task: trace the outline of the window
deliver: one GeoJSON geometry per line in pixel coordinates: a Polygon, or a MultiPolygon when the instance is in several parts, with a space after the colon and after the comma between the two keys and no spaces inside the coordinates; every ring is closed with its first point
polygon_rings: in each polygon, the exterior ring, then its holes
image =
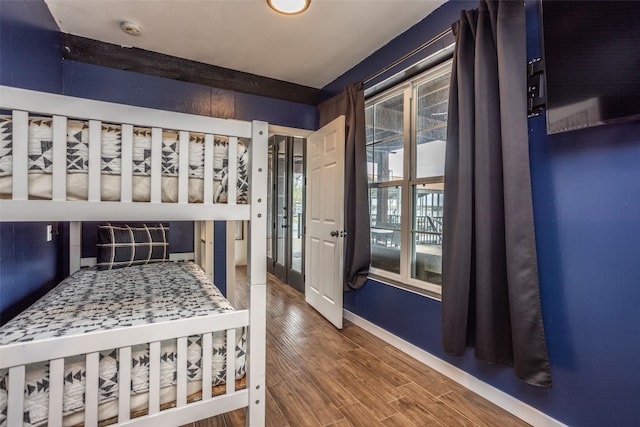
{"type": "Polygon", "coordinates": [[[442,227],[444,196],[444,163],[451,60],[417,77],[366,101],[367,158],[368,166],[371,233],[371,274],[440,295],[442,246],[442,227]]]}

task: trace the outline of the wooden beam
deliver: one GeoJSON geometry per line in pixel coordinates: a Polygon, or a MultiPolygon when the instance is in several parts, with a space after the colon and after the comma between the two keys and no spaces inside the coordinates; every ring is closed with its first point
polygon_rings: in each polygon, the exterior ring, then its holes
{"type": "Polygon", "coordinates": [[[203,63],[180,58],[137,48],[128,48],[113,44],[68,34],[62,34],[63,57],[70,60],[147,74],[177,80],[200,84],[217,88],[316,106],[318,102],[319,89],[203,63]]]}

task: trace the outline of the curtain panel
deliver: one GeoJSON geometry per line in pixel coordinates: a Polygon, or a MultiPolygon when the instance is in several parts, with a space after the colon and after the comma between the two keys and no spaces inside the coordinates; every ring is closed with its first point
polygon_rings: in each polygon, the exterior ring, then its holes
{"type": "Polygon", "coordinates": [[[364,95],[363,83],[359,82],[347,86],[342,93],[324,102],[319,105],[321,127],[341,115],[345,115],[346,121],[345,140],[345,192],[344,196],[345,214],[345,229],[347,233],[344,248],[344,290],[360,289],[367,280],[370,262],[370,230],[367,170],[364,95]]]}
{"type": "Polygon", "coordinates": [[[468,346],[474,347],[476,359],[495,364],[512,364],[517,377],[526,383],[546,387],[552,386],[541,311],[531,193],[526,100],[526,42],[524,1],[487,1],[483,0],[477,10],[461,12],[461,19],[453,25],[456,42],[450,92],[445,173],[446,199],[444,209],[442,313],[444,351],[460,357],[468,346]]]}

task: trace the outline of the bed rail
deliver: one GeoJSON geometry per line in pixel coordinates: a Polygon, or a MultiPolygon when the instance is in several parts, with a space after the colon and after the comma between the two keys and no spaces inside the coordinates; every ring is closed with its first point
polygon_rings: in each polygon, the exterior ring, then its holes
{"type": "Polygon", "coordinates": [[[163,425],[175,425],[187,423],[246,406],[248,397],[248,389],[235,390],[235,351],[226,351],[226,393],[212,397],[211,387],[203,387],[202,399],[191,403],[187,402],[187,337],[196,335],[203,336],[202,352],[203,384],[211,384],[212,332],[226,331],[226,349],[234,349],[236,344],[236,328],[248,327],[249,323],[249,310],[233,312],[167,322],[127,327],[124,334],[122,329],[117,329],[0,346],[0,369],[9,369],[7,426],[22,425],[25,376],[25,366],[32,363],[49,362],[49,426],[62,425],[64,358],[84,354],[86,358],[85,425],[96,425],[98,421],[98,359],[100,351],[117,349],[119,353],[119,370],[118,425],[152,425],[157,422],[157,415],[161,413],[163,425]],[[131,347],[148,343],[150,358],[148,414],[130,419],[130,397],[131,347]],[[177,399],[173,408],[161,410],[160,399],[160,340],[177,339],[177,376],[176,387],[177,399]]]}
{"type": "MultiPolygon", "coordinates": [[[[191,115],[33,91],[0,85],[0,110],[11,113],[13,130],[12,159],[12,192],[10,200],[0,200],[1,221],[27,221],[112,220],[116,221],[139,220],[192,220],[196,219],[249,220],[249,206],[236,203],[236,185],[228,185],[227,207],[213,201],[214,197],[212,169],[214,135],[228,137],[229,153],[235,153],[240,139],[253,143],[256,128],[267,128],[265,123],[233,120],[191,115]],[[29,115],[43,115],[52,118],[52,177],[51,200],[29,200],[28,135],[29,115]],[[87,200],[68,200],[67,193],[66,160],[67,140],[66,128],[68,120],[80,120],[88,123],[88,157],[87,200]],[[119,202],[102,201],[101,188],[101,127],[103,123],[121,127],[121,159],[122,165],[119,202]],[[134,128],[152,128],[151,145],[150,202],[132,201],[132,144],[134,128]],[[162,130],[179,132],[178,203],[162,203],[162,130]],[[188,189],[188,143],[190,133],[204,134],[204,186],[202,203],[190,203],[188,189]]],[[[238,178],[237,158],[229,154],[228,183],[236,183],[238,178]]],[[[266,131],[258,143],[267,145],[266,131]]]]}

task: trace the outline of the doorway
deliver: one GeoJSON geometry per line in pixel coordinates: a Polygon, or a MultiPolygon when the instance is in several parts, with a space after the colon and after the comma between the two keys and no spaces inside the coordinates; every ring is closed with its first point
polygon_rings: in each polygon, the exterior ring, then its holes
{"type": "Polygon", "coordinates": [[[304,244],[305,162],[306,140],[299,137],[275,135],[269,138],[268,183],[268,194],[267,269],[279,279],[301,292],[304,292],[304,244]]]}

